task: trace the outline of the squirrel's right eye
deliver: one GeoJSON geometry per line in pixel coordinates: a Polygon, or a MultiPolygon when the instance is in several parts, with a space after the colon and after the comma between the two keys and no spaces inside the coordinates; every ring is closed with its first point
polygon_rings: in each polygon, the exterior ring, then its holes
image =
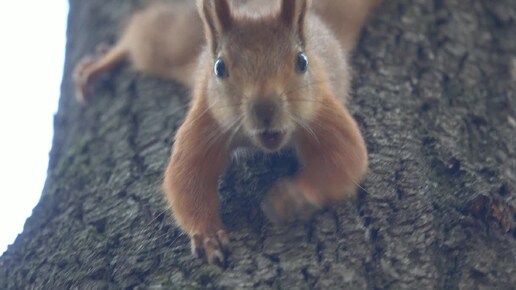
{"type": "Polygon", "coordinates": [[[216,62],[215,60],[214,71],[215,75],[219,78],[224,79],[222,78],[227,78],[229,75],[226,66],[224,62],[221,58],[217,58],[216,62]]]}
{"type": "Polygon", "coordinates": [[[301,74],[306,72],[308,67],[308,61],[307,57],[304,52],[299,52],[296,57],[296,71],[301,74]]]}

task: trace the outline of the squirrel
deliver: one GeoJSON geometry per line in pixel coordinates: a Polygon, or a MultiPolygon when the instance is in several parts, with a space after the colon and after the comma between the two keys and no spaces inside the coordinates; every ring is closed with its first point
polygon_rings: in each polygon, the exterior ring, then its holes
{"type": "Polygon", "coordinates": [[[218,180],[225,171],[232,154],[239,147],[251,147],[266,152],[277,152],[287,147],[294,148],[302,167],[295,176],[278,180],[270,189],[262,205],[265,214],[273,221],[280,221],[302,213],[308,207],[318,208],[326,204],[354,197],[358,186],[367,172],[368,158],[366,146],[357,124],[346,107],[351,76],[348,55],[368,14],[381,0],[278,0],[197,0],[195,5],[190,1],[181,3],[153,4],[132,16],[121,39],[111,49],[103,49],[102,55],[84,58],[76,67],[75,74],[78,101],[87,102],[90,85],[98,75],[105,73],[124,60],[130,59],[136,70],[180,81],[192,90],[191,104],[185,120],[177,131],[169,163],[164,174],[163,188],[177,223],[190,236],[192,253],[198,256],[204,256],[210,264],[224,265],[230,239],[221,220],[218,193],[218,180]]]}

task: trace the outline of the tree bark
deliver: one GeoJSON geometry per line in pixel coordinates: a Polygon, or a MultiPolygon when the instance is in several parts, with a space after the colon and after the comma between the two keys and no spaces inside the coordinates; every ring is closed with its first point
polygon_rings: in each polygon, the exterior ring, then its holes
{"type": "Polygon", "coordinates": [[[127,16],[150,1],[102,0],[70,0],[66,61],[59,110],[55,118],[55,134],[46,184],[40,201],[25,225],[24,231],[0,258],[0,289],[178,289],[190,286],[196,288],[433,289],[514,289],[516,282],[516,92],[516,2],[512,0],[387,0],[371,18],[352,58],[355,69],[354,89],[350,107],[361,126],[370,153],[370,170],[356,200],[325,208],[307,222],[278,227],[267,222],[259,209],[260,200],[272,181],[295,170],[297,165],[292,154],[271,158],[257,155],[231,167],[220,186],[224,218],[232,240],[227,269],[211,266],[191,256],[188,239],[173,223],[160,187],[163,171],[169,157],[173,134],[181,123],[188,105],[188,91],[176,83],[135,73],[126,64],[95,87],[94,97],[88,106],[81,106],[75,101],[71,72],[80,57],[93,51],[96,42],[114,41],[127,16]]]}

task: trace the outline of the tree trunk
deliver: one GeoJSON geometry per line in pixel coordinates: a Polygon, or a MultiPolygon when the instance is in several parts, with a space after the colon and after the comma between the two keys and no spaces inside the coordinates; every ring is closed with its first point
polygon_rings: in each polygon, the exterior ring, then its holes
{"type": "Polygon", "coordinates": [[[350,106],[362,129],[370,154],[370,170],[356,200],[325,208],[306,223],[295,223],[284,227],[272,226],[258,209],[261,198],[273,180],[296,169],[295,159],[290,155],[273,159],[258,155],[232,166],[220,187],[223,204],[223,215],[232,240],[227,269],[211,266],[191,256],[188,239],[173,223],[160,187],[163,171],[169,157],[173,134],[181,123],[188,105],[188,91],[176,83],[135,73],[126,64],[95,87],[94,97],[88,106],[81,106],[75,101],[71,72],[79,58],[94,50],[95,43],[115,40],[120,27],[131,13],[150,1],[102,0],[71,0],[66,61],[59,111],[55,118],[55,134],[47,180],[41,200],[26,223],[24,231],[0,258],[0,289],[107,289],[130,288],[147,289],[201,288],[432,289],[514,289],[516,282],[516,95],[516,2],[512,0],[387,0],[371,18],[352,60],[355,67],[354,91],[350,106]]]}

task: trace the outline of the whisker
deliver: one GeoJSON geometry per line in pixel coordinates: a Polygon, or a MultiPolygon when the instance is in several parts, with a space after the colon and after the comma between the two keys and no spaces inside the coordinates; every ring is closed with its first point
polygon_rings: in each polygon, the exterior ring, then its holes
{"type": "Polygon", "coordinates": [[[181,231],[180,234],[178,234],[176,238],[169,243],[168,247],[172,247],[176,241],[180,239],[182,237],[186,235],[187,234],[183,231],[181,231]]]}
{"type": "Polygon", "coordinates": [[[306,102],[317,103],[325,105],[328,104],[322,100],[311,99],[307,99],[299,98],[296,97],[295,99],[289,100],[290,103],[301,102],[306,102]]]}
{"type": "Polygon", "coordinates": [[[209,112],[209,110],[217,104],[218,104],[219,101],[217,101],[212,104],[207,106],[198,116],[195,116],[195,119],[191,120],[192,123],[194,123],[201,119],[205,114],[209,112]]]}
{"type": "Polygon", "coordinates": [[[224,128],[222,133],[224,134],[230,132],[234,126],[235,126],[243,120],[244,116],[245,115],[239,115],[238,117],[234,118],[229,125],[225,128],[224,128]]]}
{"type": "Polygon", "coordinates": [[[228,145],[231,144],[231,143],[238,132],[241,128],[242,128],[243,124],[242,120],[244,119],[244,115],[241,115],[240,119],[237,125],[233,130],[233,131],[228,139],[228,145]]]}
{"type": "Polygon", "coordinates": [[[211,135],[209,136],[208,137],[205,154],[206,154],[210,151],[212,146],[221,138],[226,135],[230,131],[232,127],[239,123],[243,117],[244,116],[240,116],[233,119],[229,125],[221,130],[223,131],[215,130],[209,134],[211,135]]]}
{"type": "Polygon", "coordinates": [[[166,209],[160,212],[148,223],[144,226],[145,228],[142,232],[149,228],[149,226],[160,218],[160,216],[161,216],[167,213],[171,208],[171,207],[169,204],[166,209]]]}
{"type": "Polygon", "coordinates": [[[369,195],[371,195],[365,188],[358,183],[353,180],[350,181],[358,188],[362,190],[369,195]]]}
{"type": "Polygon", "coordinates": [[[211,108],[212,110],[217,109],[222,109],[233,108],[240,107],[241,105],[241,103],[236,103],[238,104],[231,104],[218,106],[214,106],[211,108]]]}
{"type": "Polygon", "coordinates": [[[301,119],[294,115],[290,117],[294,122],[303,128],[315,139],[318,144],[321,144],[319,139],[318,137],[310,126],[305,122],[301,119]]]}

